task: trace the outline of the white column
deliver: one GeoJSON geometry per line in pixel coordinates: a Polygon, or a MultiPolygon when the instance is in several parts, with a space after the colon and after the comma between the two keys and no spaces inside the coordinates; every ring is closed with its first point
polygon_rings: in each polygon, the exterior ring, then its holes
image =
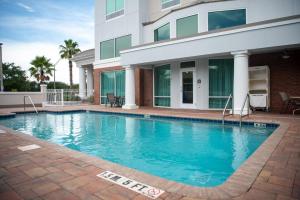
{"type": "MultiPolygon", "coordinates": [[[[240,114],[246,96],[249,91],[249,80],[248,69],[249,65],[248,60],[248,51],[238,51],[236,52],[232,52],[232,55],[234,55],[234,70],[233,99],[233,114],[240,114]]],[[[247,114],[248,105],[246,102],[243,112],[243,114],[247,114]]]]}
{"type": "Polygon", "coordinates": [[[81,67],[79,67],[79,96],[82,98],[86,98],[86,81],[85,68],[81,67]]]}
{"type": "Polygon", "coordinates": [[[43,101],[42,102],[42,107],[44,107],[47,103],[47,85],[45,84],[40,84],[40,91],[42,94],[43,101]]]}
{"type": "Polygon", "coordinates": [[[127,66],[125,69],[125,104],[123,107],[123,109],[134,109],[138,108],[135,103],[135,77],[134,68],[131,66],[127,66]]]}
{"type": "Polygon", "coordinates": [[[89,97],[93,95],[93,67],[88,67],[87,70],[87,96],[89,97]]]}

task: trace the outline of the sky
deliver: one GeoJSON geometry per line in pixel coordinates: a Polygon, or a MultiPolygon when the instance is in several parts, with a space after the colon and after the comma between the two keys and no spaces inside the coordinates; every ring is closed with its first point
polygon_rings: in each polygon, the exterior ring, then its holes
{"type": "MultiPolygon", "coordinates": [[[[13,62],[27,72],[30,77],[28,70],[31,61],[37,56],[45,56],[50,59],[53,64],[59,60],[59,45],[63,44],[65,39],[71,39],[79,43],[79,48],[83,51],[94,47],[94,0],[0,0],[0,43],[3,43],[2,50],[3,58],[3,62],[13,62]]],[[[61,60],[56,66],[56,81],[61,81],[69,84],[68,60],[61,60]]],[[[78,84],[78,70],[74,62],[73,65],[73,82],[78,84]]]]}

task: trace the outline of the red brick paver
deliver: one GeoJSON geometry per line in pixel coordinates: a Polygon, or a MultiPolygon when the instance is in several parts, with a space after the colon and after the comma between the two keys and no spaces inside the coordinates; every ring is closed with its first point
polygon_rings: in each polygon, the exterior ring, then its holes
{"type": "MultiPolygon", "coordinates": [[[[96,174],[100,173],[105,170],[110,170],[128,176],[136,177],[138,173],[128,171],[118,171],[118,166],[113,164],[108,164],[96,158],[92,158],[77,152],[30,137],[23,134],[13,134],[8,132],[0,135],[0,199],[94,199],[132,199],[139,200],[147,198],[139,194],[96,177],[96,174]],[[24,152],[17,149],[18,146],[26,145],[36,143],[42,147],[39,151],[35,150],[24,152]]],[[[236,193],[235,199],[273,199],[277,200],[292,199],[300,199],[300,118],[283,115],[270,114],[268,115],[263,114],[261,115],[252,115],[250,119],[261,121],[275,121],[287,123],[288,127],[280,141],[256,177],[253,178],[253,182],[247,192],[239,194],[240,189],[239,186],[223,188],[218,188],[213,192],[209,189],[198,190],[197,188],[193,189],[193,193],[201,193],[200,196],[217,199],[230,197],[229,193],[236,193]]],[[[214,113],[178,110],[142,109],[134,111],[129,111],[136,113],[170,115],[190,117],[215,118],[220,118],[220,113],[214,113]]],[[[165,186],[169,191],[162,195],[159,199],[168,199],[189,200],[196,199],[194,195],[189,195],[189,188],[171,183],[165,186]]],[[[159,179],[153,181],[152,176],[146,175],[142,179],[144,183],[157,183],[157,185],[149,184],[157,187],[161,184],[159,179]]],[[[242,171],[235,177],[247,177],[251,178],[252,171],[242,171]]],[[[88,109],[97,110],[106,110],[101,107],[92,106],[88,109]]],[[[125,111],[113,108],[108,111],[126,112],[125,111]]],[[[0,110],[4,113],[10,110],[0,110]]],[[[234,183],[237,179],[229,180],[234,183]]],[[[74,108],[63,108],[65,109],[75,109],[74,108]]],[[[243,187],[243,182],[239,184],[243,187]]],[[[88,107],[79,107],[85,109],[88,107]]]]}

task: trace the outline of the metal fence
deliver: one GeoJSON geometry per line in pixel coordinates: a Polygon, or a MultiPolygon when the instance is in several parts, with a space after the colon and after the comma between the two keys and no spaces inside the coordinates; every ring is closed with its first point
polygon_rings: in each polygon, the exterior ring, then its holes
{"type": "Polygon", "coordinates": [[[80,104],[82,100],[79,95],[79,91],[75,89],[47,89],[46,96],[46,104],[49,105],[63,106],[66,105],[75,105],[80,104]]]}

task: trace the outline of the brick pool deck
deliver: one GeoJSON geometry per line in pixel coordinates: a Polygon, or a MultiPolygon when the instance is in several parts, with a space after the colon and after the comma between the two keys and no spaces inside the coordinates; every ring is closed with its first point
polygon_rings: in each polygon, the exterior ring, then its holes
{"type": "MultiPolygon", "coordinates": [[[[0,126],[1,131],[6,129],[6,133],[0,133],[0,199],[115,199],[147,199],[146,197],[95,176],[104,171],[109,170],[149,185],[166,190],[166,192],[157,199],[176,199],[180,200],[203,199],[275,199],[279,200],[290,199],[300,199],[300,116],[269,114],[254,114],[244,120],[263,122],[274,122],[282,124],[241,167],[223,185],[213,188],[202,188],[187,186],[156,177],[90,156],[66,148],[55,144],[51,144],[28,135],[18,133],[0,126]],[[30,144],[38,144],[42,148],[25,152],[21,151],[16,147],[30,144]]],[[[52,108],[46,109],[51,111],[76,110],[81,109],[116,112],[126,112],[142,114],[167,115],[186,117],[218,119],[222,118],[219,112],[214,112],[161,109],[144,108],[127,111],[116,108],[108,108],[97,106],[78,106],[76,107],[52,108]]],[[[0,109],[0,114],[22,111],[21,107],[20,108],[0,109]]],[[[232,120],[238,120],[233,116],[226,118],[232,120]]]]}

